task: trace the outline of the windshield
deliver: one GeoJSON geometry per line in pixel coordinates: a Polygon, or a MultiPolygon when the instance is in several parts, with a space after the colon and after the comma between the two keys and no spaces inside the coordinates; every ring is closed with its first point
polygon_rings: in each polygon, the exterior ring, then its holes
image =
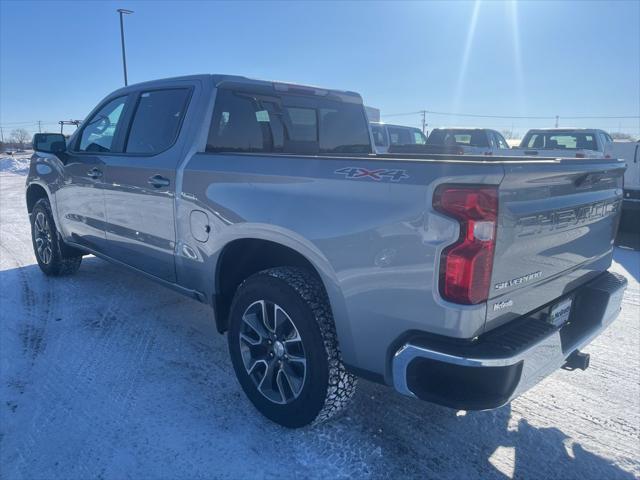
{"type": "Polygon", "coordinates": [[[483,130],[467,129],[436,129],[432,131],[427,140],[427,144],[431,145],[446,146],[451,146],[456,145],[461,146],[484,147],[489,147],[488,137],[483,130]]]}

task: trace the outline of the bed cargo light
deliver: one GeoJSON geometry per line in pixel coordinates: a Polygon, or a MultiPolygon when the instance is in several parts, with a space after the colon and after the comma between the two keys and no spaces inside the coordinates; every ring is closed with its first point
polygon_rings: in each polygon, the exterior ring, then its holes
{"type": "Polygon", "coordinates": [[[443,250],[440,261],[440,269],[439,288],[441,296],[446,300],[462,304],[477,304],[487,300],[489,292],[495,247],[495,240],[498,206],[498,196],[497,187],[458,185],[442,185],[434,192],[433,205],[438,212],[458,220],[460,227],[460,235],[457,241],[443,250]]]}

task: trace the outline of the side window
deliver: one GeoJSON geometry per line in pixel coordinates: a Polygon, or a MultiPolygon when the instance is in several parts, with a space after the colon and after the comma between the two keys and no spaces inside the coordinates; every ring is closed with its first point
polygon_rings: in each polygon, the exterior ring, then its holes
{"type": "Polygon", "coordinates": [[[608,143],[609,143],[612,141],[608,134],[607,134],[603,132],[599,132],[598,134],[603,148],[607,147],[608,143]]]}
{"type": "Polygon", "coordinates": [[[385,146],[387,145],[386,136],[383,127],[376,125],[372,126],[371,127],[371,128],[374,140],[376,146],[385,146]]]}
{"type": "Polygon", "coordinates": [[[509,148],[508,144],[504,138],[500,133],[496,132],[494,132],[496,144],[498,148],[503,149],[509,149],[509,148]]]}
{"type": "Polygon", "coordinates": [[[174,142],[187,106],[187,102],[189,95],[189,89],[180,89],[155,90],[141,93],[134,115],[125,150],[128,153],[152,154],[162,152],[171,146],[174,142]]]}
{"type": "Polygon", "coordinates": [[[316,116],[316,109],[311,108],[295,107],[288,106],[284,108],[291,126],[289,133],[289,140],[296,142],[318,142],[318,124],[316,116]]]}
{"type": "Polygon", "coordinates": [[[411,136],[410,130],[405,128],[387,127],[390,139],[390,143],[393,145],[404,145],[411,144],[411,136]]]}
{"type": "Polygon", "coordinates": [[[123,96],[112,100],[106,104],[92,117],[88,120],[83,128],[78,149],[83,152],[111,152],[115,135],[120,127],[122,115],[127,97],[123,96]]]}
{"type": "Polygon", "coordinates": [[[545,148],[544,137],[542,134],[535,133],[530,136],[529,140],[526,145],[526,148],[545,148]]]}
{"type": "Polygon", "coordinates": [[[243,152],[256,152],[265,151],[265,141],[261,124],[268,124],[270,117],[266,110],[257,110],[255,103],[250,97],[236,94],[229,90],[221,89],[216,93],[215,108],[207,144],[207,150],[216,151],[243,152]]]}
{"type": "Polygon", "coordinates": [[[320,131],[319,147],[320,153],[334,154],[339,153],[352,153],[356,154],[368,153],[370,150],[370,140],[364,111],[361,106],[352,104],[337,104],[331,107],[319,108],[320,126],[319,133],[320,131]]]}
{"type": "Polygon", "coordinates": [[[413,143],[418,145],[422,145],[426,144],[426,138],[422,132],[418,130],[413,130],[414,141],[413,143]]]}

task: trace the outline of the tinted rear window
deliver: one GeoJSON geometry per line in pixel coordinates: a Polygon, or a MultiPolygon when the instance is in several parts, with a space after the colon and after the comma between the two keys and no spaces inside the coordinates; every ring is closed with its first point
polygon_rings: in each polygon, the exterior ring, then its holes
{"type": "Polygon", "coordinates": [[[594,134],[588,133],[554,132],[535,132],[537,133],[528,134],[523,143],[524,148],[541,149],[580,149],[597,150],[597,145],[594,134]]]}
{"type": "Polygon", "coordinates": [[[161,152],[170,147],[174,142],[186,108],[190,91],[186,89],[167,89],[150,91],[141,93],[131,127],[127,142],[126,152],[133,153],[151,154],[161,152]]]}
{"type": "Polygon", "coordinates": [[[436,129],[432,131],[427,140],[427,144],[431,145],[448,146],[457,145],[461,146],[484,147],[489,147],[488,138],[484,130],[447,129],[436,129]]]}
{"type": "Polygon", "coordinates": [[[268,95],[220,89],[217,94],[215,107],[207,144],[207,151],[216,152],[252,152],[306,154],[368,154],[371,150],[368,126],[362,105],[343,102],[324,98],[279,94],[268,95]]]}

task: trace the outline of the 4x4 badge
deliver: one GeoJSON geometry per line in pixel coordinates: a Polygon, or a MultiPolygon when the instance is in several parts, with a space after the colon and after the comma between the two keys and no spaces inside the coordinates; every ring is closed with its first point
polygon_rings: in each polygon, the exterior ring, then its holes
{"type": "Polygon", "coordinates": [[[345,167],[334,171],[334,174],[343,175],[349,179],[369,179],[377,181],[389,180],[393,182],[398,182],[409,177],[408,173],[404,170],[394,169],[377,169],[371,170],[360,167],[345,167]]]}

